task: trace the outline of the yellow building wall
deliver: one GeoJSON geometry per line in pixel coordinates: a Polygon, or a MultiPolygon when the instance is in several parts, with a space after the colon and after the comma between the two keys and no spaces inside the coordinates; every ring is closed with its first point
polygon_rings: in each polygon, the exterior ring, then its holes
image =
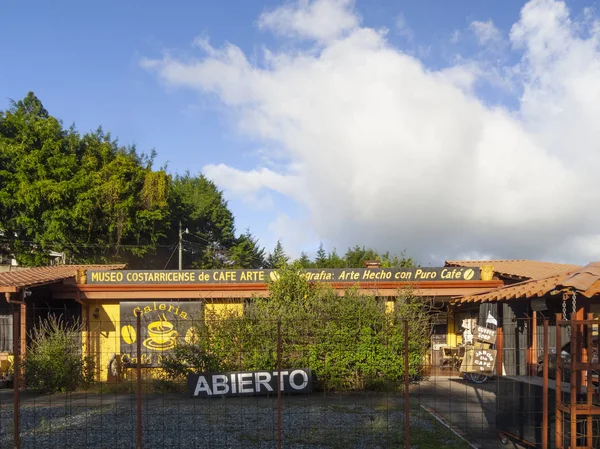
{"type": "MultiPolygon", "coordinates": [[[[104,303],[96,305],[90,304],[90,334],[89,339],[90,343],[89,354],[94,362],[97,375],[95,380],[104,381],[108,380],[108,366],[110,361],[115,359],[119,355],[120,349],[120,307],[118,302],[112,303],[104,303]],[[98,316],[94,318],[94,310],[98,307],[98,316]]],[[[83,350],[84,356],[88,354],[86,345],[88,340],[87,332],[83,332],[83,350]]],[[[84,310],[84,320],[87,316],[87,310],[84,310]]]]}
{"type": "Polygon", "coordinates": [[[458,343],[458,336],[456,335],[455,322],[454,310],[450,310],[448,314],[447,333],[447,339],[446,344],[447,342],[448,347],[456,347],[458,343]]]}
{"type": "Polygon", "coordinates": [[[244,309],[244,305],[241,299],[240,301],[214,302],[206,303],[205,306],[206,316],[226,316],[229,314],[243,315],[244,309]]]}
{"type": "MultiPolygon", "coordinates": [[[[90,310],[90,343],[89,354],[94,362],[96,371],[96,381],[107,381],[114,380],[109,373],[109,363],[120,355],[121,322],[120,321],[120,302],[89,304],[90,310]],[[98,311],[98,317],[93,317],[96,307],[98,311]]],[[[210,302],[205,304],[206,315],[212,318],[233,314],[241,316],[245,310],[243,300],[238,301],[210,302]]],[[[82,332],[83,355],[87,355],[88,330],[82,332]]],[[[87,319],[87,311],[84,306],[83,313],[83,320],[87,319]]],[[[157,370],[151,370],[154,374],[158,374],[157,370]]],[[[126,377],[130,377],[131,373],[127,373],[126,377]]]]}
{"type": "Polygon", "coordinates": [[[394,312],[395,308],[395,301],[386,301],[386,305],[385,303],[386,308],[385,309],[386,313],[391,314],[394,312]]]}

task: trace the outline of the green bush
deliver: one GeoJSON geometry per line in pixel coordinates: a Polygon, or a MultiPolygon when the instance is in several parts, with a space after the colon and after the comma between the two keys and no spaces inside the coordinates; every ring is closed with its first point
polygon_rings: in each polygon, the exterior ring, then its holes
{"type": "Polygon", "coordinates": [[[183,342],[177,345],[173,354],[166,357],[163,366],[174,378],[180,378],[191,372],[249,370],[274,370],[277,366],[277,325],[280,321],[282,337],[282,368],[311,367],[319,389],[340,391],[393,388],[402,384],[404,375],[404,319],[409,321],[409,374],[413,379],[419,376],[430,334],[428,307],[422,298],[415,297],[410,290],[399,291],[395,299],[395,309],[387,312],[385,301],[372,295],[366,295],[351,287],[341,297],[333,288],[319,284],[309,284],[299,273],[297,267],[285,267],[279,270],[280,278],[269,286],[270,294],[269,298],[255,298],[246,305],[243,318],[233,310],[224,315],[207,311],[202,328],[202,337],[192,344],[183,342]]]}
{"type": "Polygon", "coordinates": [[[60,392],[71,391],[84,386],[92,382],[94,377],[94,365],[92,357],[82,357],[81,334],[83,327],[78,321],[69,323],[59,316],[51,315],[45,319],[41,319],[30,333],[30,343],[27,349],[24,365],[27,386],[32,389],[47,392],[60,392]]]}
{"type": "Polygon", "coordinates": [[[196,372],[207,372],[221,369],[215,357],[209,350],[209,337],[206,326],[195,317],[193,318],[194,324],[195,336],[192,340],[188,341],[182,339],[178,341],[174,348],[162,357],[161,366],[168,380],[184,380],[189,373],[196,372]]]}

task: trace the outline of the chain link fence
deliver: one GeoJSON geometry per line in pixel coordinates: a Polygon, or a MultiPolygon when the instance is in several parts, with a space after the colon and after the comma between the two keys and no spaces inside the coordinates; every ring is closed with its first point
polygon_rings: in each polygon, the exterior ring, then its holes
{"type": "MultiPolygon", "coordinates": [[[[0,389],[0,447],[30,448],[62,447],[135,448],[460,448],[525,447],[533,439],[539,447],[553,415],[544,417],[542,404],[544,344],[551,354],[557,338],[552,326],[545,329],[542,320],[520,319],[506,320],[503,326],[504,348],[501,358],[505,372],[479,379],[463,375],[461,344],[446,345],[445,352],[431,344],[431,329],[414,318],[388,312],[382,304],[379,313],[358,315],[334,313],[318,322],[285,315],[271,320],[243,306],[225,307],[216,314],[196,305],[155,301],[143,306],[134,302],[119,311],[118,318],[105,308],[27,309],[26,327],[12,325],[14,389],[0,389]]],[[[15,306],[12,323],[20,323],[21,307],[15,306]]]]}

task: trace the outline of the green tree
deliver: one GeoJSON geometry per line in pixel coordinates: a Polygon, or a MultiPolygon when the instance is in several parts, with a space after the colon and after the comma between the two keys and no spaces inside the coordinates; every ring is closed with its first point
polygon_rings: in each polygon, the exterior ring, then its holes
{"type": "Polygon", "coordinates": [[[280,268],[288,264],[289,258],[285,252],[282,245],[280,240],[278,240],[274,249],[272,253],[268,255],[266,263],[267,268],[274,269],[280,268]]]}
{"type": "Polygon", "coordinates": [[[192,176],[187,172],[183,175],[175,176],[173,183],[175,212],[171,225],[170,239],[176,239],[180,221],[184,229],[188,229],[193,238],[184,245],[184,265],[200,268],[221,268],[231,265],[229,252],[236,242],[233,213],[229,210],[222,193],[211,180],[202,175],[192,176]]]}
{"type": "Polygon", "coordinates": [[[27,263],[38,263],[46,261],[45,252],[47,242],[57,240],[65,243],[69,237],[62,227],[55,226],[55,218],[68,217],[68,213],[65,209],[71,194],[69,180],[77,169],[76,149],[64,145],[66,136],[59,121],[50,116],[39,100],[30,92],[22,101],[14,102],[9,110],[0,113],[0,229],[7,244],[18,260],[27,263]]]}
{"type": "Polygon", "coordinates": [[[346,263],[346,267],[353,268],[359,268],[364,266],[364,262],[368,260],[379,260],[379,256],[373,249],[362,246],[357,245],[353,248],[349,248],[344,257],[346,263]]]}
{"type": "Polygon", "coordinates": [[[418,379],[430,338],[428,306],[423,299],[415,297],[410,290],[399,291],[393,309],[386,307],[386,303],[376,296],[361,294],[356,288],[350,288],[341,296],[330,286],[320,284],[312,285],[300,274],[301,268],[298,263],[280,268],[278,280],[269,283],[269,298],[255,298],[246,305],[243,317],[235,312],[216,315],[214,311],[207,311],[205,333],[194,343],[181,343],[177,356],[168,358],[169,373],[173,379],[182,379],[190,372],[209,370],[219,371],[248,370],[274,370],[277,365],[277,324],[282,323],[281,361],[283,366],[310,366],[317,381],[316,389],[332,390],[393,389],[402,387],[404,370],[408,368],[410,376],[418,379]],[[404,319],[409,321],[409,367],[404,365],[404,319]]]}
{"type": "Polygon", "coordinates": [[[152,252],[168,225],[170,178],[164,170],[152,171],[153,156],[138,155],[134,147],[122,147],[101,130],[81,136],[74,127],[64,130],[60,121],[50,115],[38,98],[31,91],[24,100],[12,103],[8,110],[0,112],[0,231],[7,250],[23,265],[42,265],[47,263],[50,250],[66,252],[72,262],[102,262],[125,259],[126,253],[138,258],[152,252]]]}
{"type": "Polygon", "coordinates": [[[387,268],[412,268],[418,266],[413,258],[405,257],[405,251],[403,251],[399,257],[395,255],[391,255],[387,252],[383,254],[378,258],[381,262],[381,266],[387,268]]]}
{"type": "Polygon", "coordinates": [[[317,268],[326,268],[327,266],[327,254],[323,246],[323,243],[321,242],[318,249],[314,263],[316,269],[317,268]]]}
{"type": "Polygon", "coordinates": [[[238,268],[259,269],[265,267],[265,252],[264,248],[260,247],[257,239],[247,230],[245,233],[239,236],[235,244],[230,251],[230,256],[232,263],[232,268],[238,268]]]}
{"type": "Polygon", "coordinates": [[[326,263],[326,268],[345,268],[346,264],[345,260],[338,255],[336,248],[333,248],[333,249],[328,255],[326,263]]]}
{"type": "Polygon", "coordinates": [[[138,153],[135,146],[122,146],[101,128],[81,136],[73,126],[65,130],[61,122],[50,115],[39,99],[31,91],[22,101],[12,101],[8,109],[0,112],[0,252],[15,256],[21,265],[43,265],[48,263],[50,251],[64,251],[69,261],[75,263],[127,262],[131,267],[164,268],[178,243],[179,223],[191,231],[184,238],[184,265],[203,268],[240,267],[254,268],[264,266],[264,251],[249,232],[236,238],[233,215],[223,196],[214,183],[203,176],[192,176],[188,173],[174,178],[164,168],[153,169],[156,152],[138,153]]]}
{"type": "Polygon", "coordinates": [[[298,260],[297,261],[298,265],[305,269],[312,268],[313,264],[310,259],[306,252],[301,252],[301,254],[298,260]]]}

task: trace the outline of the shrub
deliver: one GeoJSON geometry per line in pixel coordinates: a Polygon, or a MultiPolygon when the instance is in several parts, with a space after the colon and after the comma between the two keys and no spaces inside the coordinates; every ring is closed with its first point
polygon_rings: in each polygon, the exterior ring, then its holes
{"type": "Polygon", "coordinates": [[[164,371],[166,378],[172,380],[184,380],[189,373],[211,371],[218,370],[220,367],[215,357],[208,349],[209,342],[207,328],[200,320],[194,319],[193,329],[197,332],[192,334],[196,336],[188,341],[181,339],[178,340],[174,348],[162,357],[161,367],[164,371]]]}
{"type": "Polygon", "coordinates": [[[46,319],[40,320],[30,333],[30,343],[28,347],[24,363],[25,373],[28,387],[37,390],[48,392],[59,392],[72,391],[93,381],[94,367],[92,357],[82,357],[81,340],[81,334],[83,327],[79,321],[70,323],[64,320],[61,316],[49,315],[46,319]]]}
{"type": "Polygon", "coordinates": [[[274,370],[277,366],[277,323],[281,322],[282,340],[282,368],[310,367],[317,380],[317,386],[326,390],[339,390],[382,389],[401,384],[404,374],[404,320],[409,320],[409,372],[412,378],[418,377],[429,340],[430,330],[427,304],[408,290],[398,292],[393,312],[386,311],[385,301],[374,296],[363,294],[351,287],[340,297],[333,288],[319,284],[310,284],[298,272],[298,267],[285,267],[279,270],[280,278],[269,286],[270,298],[255,298],[246,306],[243,318],[233,311],[222,316],[207,311],[202,337],[193,343],[182,342],[177,345],[172,355],[166,357],[162,367],[176,377],[181,377],[190,372],[245,370],[274,370]]]}

